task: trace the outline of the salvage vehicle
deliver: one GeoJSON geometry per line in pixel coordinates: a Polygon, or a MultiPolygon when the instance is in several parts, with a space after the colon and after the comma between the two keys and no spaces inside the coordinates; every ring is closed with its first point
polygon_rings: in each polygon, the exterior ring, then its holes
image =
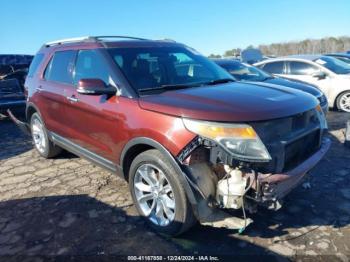
{"type": "Polygon", "coordinates": [[[26,76],[28,72],[28,68],[34,56],[26,55],[0,55],[0,114],[6,114],[7,109],[10,109],[17,114],[25,114],[25,106],[26,104],[24,90],[24,84],[26,76]]]}
{"type": "Polygon", "coordinates": [[[280,58],[265,60],[254,65],[271,74],[282,77],[288,78],[294,80],[300,80],[315,85],[326,95],[329,106],[345,112],[350,112],[350,65],[340,60],[333,57],[322,55],[294,55],[280,58]]]}
{"type": "Polygon", "coordinates": [[[48,158],[56,156],[64,149],[83,157],[126,179],[129,183],[130,191],[137,210],[150,226],[162,233],[177,235],[187,230],[197,221],[206,225],[242,230],[253,221],[246,216],[246,210],[252,211],[260,205],[276,209],[280,208],[280,200],[301,181],[304,176],[320,161],[329,148],[331,142],[325,135],[327,124],[318,100],[307,93],[274,85],[237,82],[223,69],[188,46],[170,40],[152,40],[121,36],[95,36],[55,41],[44,44],[36,55],[25,83],[29,93],[26,111],[27,123],[19,121],[10,111],[12,119],[23,129],[28,128],[31,133],[35,147],[41,156],[48,158]],[[231,216],[227,210],[242,209],[243,216],[231,216]]]}
{"type": "Polygon", "coordinates": [[[292,81],[284,78],[274,76],[265,72],[258,68],[251,65],[246,64],[236,60],[226,59],[213,59],[213,61],[226,70],[238,81],[259,82],[267,83],[271,84],[275,84],[292,88],[306,92],[316,97],[319,101],[324,113],[327,114],[328,110],[328,104],[326,96],[316,87],[310,85],[296,80],[292,81]]]}

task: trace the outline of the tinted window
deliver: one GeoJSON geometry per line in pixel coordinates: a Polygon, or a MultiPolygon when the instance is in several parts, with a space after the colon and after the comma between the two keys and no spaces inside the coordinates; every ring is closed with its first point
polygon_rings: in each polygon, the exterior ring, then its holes
{"type": "Polygon", "coordinates": [[[272,77],[270,75],[256,67],[246,64],[238,62],[232,62],[234,61],[230,62],[227,62],[219,64],[219,65],[225,69],[236,79],[240,81],[264,81],[272,77]]]}
{"type": "Polygon", "coordinates": [[[28,73],[28,77],[32,77],[34,75],[38,68],[44,57],[44,55],[42,54],[37,54],[34,58],[30,65],[28,73]]]}
{"type": "Polygon", "coordinates": [[[114,60],[126,77],[132,86],[136,89],[150,89],[163,86],[174,85],[187,85],[191,87],[195,85],[200,85],[214,80],[227,78],[232,79],[232,77],[223,69],[218,66],[214,63],[189,48],[180,46],[173,47],[155,47],[133,48],[119,48],[107,49],[114,60]]]}
{"type": "MultiPolygon", "coordinates": [[[[102,80],[107,84],[112,84],[111,79],[108,68],[104,60],[99,53],[95,50],[83,50],[79,51],[77,59],[75,68],[74,81],[75,85],[80,79],[98,79],[102,80]]],[[[122,63],[122,59],[120,62],[122,63]]]]}
{"type": "Polygon", "coordinates": [[[72,74],[72,70],[73,68],[76,51],[70,50],[72,51],[62,51],[56,52],[50,61],[45,71],[45,76],[44,76],[46,80],[58,82],[71,84],[73,83],[72,74]]]}
{"type": "Polygon", "coordinates": [[[350,64],[350,58],[346,57],[334,57],[348,64],[350,64]]]}
{"type": "Polygon", "coordinates": [[[350,72],[350,65],[345,62],[342,61],[333,57],[322,56],[321,58],[315,60],[314,62],[315,62],[320,65],[337,74],[349,74],[350,72]]]}
{"type": "Polygon", "coordinates": [[[267,72],[273,74],[283,74],[284,62],[282,61],[280,62],[273,62],[265,64],[262,69],[267,72]]]}
{"type": "Polygon", "coordinates": [[[318,68],[312,65],[302,62],[292,61],[294,62],[289,62],[289,66],[290,70],[289,74],[294,75],[311,75],[319,70],[318,68]]]}

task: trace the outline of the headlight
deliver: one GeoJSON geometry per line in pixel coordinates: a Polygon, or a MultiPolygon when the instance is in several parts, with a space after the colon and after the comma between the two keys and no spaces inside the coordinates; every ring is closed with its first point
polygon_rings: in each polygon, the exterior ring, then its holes
{"type": "Polygon", "coordinates": [[[187,119],[183,119],[184,124],[186,128],[190,131],[208,139],[213,140],[221,146],[229,153],[233,156],[240,160],[261,161],[265,161],[272,160],[266,148],[258,136],[255,131],[251,126],[244,124],[230,124],[202,121],[193,120],[187,119]]]}
{"type": "Polygon", "coordinates": [[[324,113],[320,105],[317,105],[315,109],[316,109],[317,116],[319,120],[321,129],[328,129],[328,125],[325,114],[324,113]]]}

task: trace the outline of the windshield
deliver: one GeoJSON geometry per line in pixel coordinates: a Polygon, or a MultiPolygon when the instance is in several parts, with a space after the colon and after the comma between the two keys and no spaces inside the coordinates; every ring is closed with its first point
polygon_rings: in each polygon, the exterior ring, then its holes
{"type": "Polygon", "coordinates": [[[315,60],[316,63],[324,67],[337,74],[349,74],[350,72],[350,65],[336,58],[323,56],[323,57],[320,58],[315,60]]]}
{"type": "Polygon", "coordinates": [[[220,64],[223,68],[227,70],[233,77],[239,81],[263,81],[272,77],[272,76],[257,68],[243,63],[237,62],[226,62],[228,63],[224,63],[220,64]]]}
{"type": "Polygon", "coordinates": [[[173,86],[190,87],[225,79],[233,80],[233,78],[224,70],[208,59],[196,53],[189,48],[180,46],[173,47],[153,47],[131,48],[112,48],[107,50],[112,57],[132,86],[135,90],[158,89],[160,87],[173,86]]]}

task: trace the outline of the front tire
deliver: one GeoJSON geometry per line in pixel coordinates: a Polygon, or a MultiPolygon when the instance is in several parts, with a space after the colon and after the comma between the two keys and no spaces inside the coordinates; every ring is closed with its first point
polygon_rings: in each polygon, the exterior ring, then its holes
{"type": "Polygon", "coordinates": [[[338,97],[336,101],[337,106],[338,110],[340,110],[346,112],[350,112],[350,91],[346,91],[342,93],[341,93],[338,97]]]}
{"type": "Polygon", "coordinates": [[[146,220],[150,227],[159,232],[174,236],[182,233],[189,229],[194,224],[195,220],[191,206],[188,200],[181,181],[176,171],[168,159],[158,150],[152,149],[139,154],[132,162],[129,173],[129,187],[136,207],[140,215],[146,220]]]}
{"type": "Polygon", "coordinates": [[[31,132],[34,145],[36,149],[42,157],[47,158],[51,158],[56,156],[61,153],[62,149],[51,142],[48,137],[47,131],[39,114],[38,113],[34,113],[31,117],[30,124],[31,132]]]}

